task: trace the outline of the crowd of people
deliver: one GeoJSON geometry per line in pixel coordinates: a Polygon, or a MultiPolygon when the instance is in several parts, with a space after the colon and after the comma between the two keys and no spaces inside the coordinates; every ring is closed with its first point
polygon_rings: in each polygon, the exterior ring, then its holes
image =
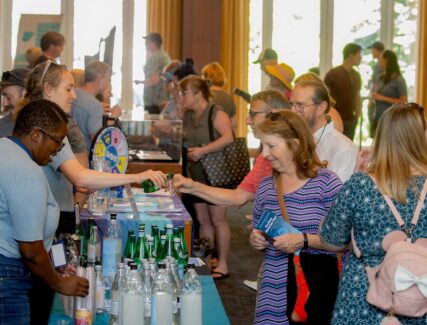
{"type": "MultiPolygon", "coordinates": [[[[297,300],[301,301],[307,315],[305,324],[378,324],[390,314],[366,302],[369,280],[363,266],[380,264],[386,254],[380,242],[389,232],[401,229],[384,199],[384,195],[392,199],[414,241],[427,236],[427,210],[421,209],[418,224],[409,226],[427,175],[426,121],[424,109],[416,104],[407,104],[407,89],[395,53],[376,41],[371,47],[373,57],[378,60],[370,85],[369,113],[374,144],[372,150],[359,153],[352,140],[361,111],[361,77],[355,68],[361,63],[362,47],[352,42],[343,48],[343,63],[326,73],[324,80],[314,71],[296,77],[293,68],[280,61],[275,50],[265,49],[255,62],[269,78],[267,88],[251,95],[246,123],[261,143],[252,168],[236,189],[226,189],[210,186],[201,163],[204,155],[221,150],[234,141],[237,119],[233,98],[225,90],[226,72],[217,61],[203,67],[199,76],[193,59],[172,60],[162,48],[163,40],[159,33],[149,33],[145,38],[147,53],[145,80],[135,82],[144,84],[144,102],[146,112],[183,120],[183,175],[174,175],[174,188],[187,197],[200,238],[207,238],[217,249],[209,261],[212,277],[217,281],[229,277],[228,257],[231,235],[226,209],[254,201],[248,240],[253,248],[265,254],[255,286],[257,293],[254,324],[292,324],[302,318],[294,313],[297,300]],[[295,231],[271,237],[259,229],[266,210],[285,220],[295,231]],[[362,258],[349,248],[352,239],[357,242],[362,258]]],[[[47,32],[41,39],[41,50],[33,48],[27,51],[29,67],[4,71],[0,84],[4,116],[0,120],[0,175],[0,279],[0,318],[3,324],[47,324],[55,290],[65,295],[84,296],[88,293],[88,281],[74,275],[74,269],[68,267],[58,272],[51,265],[48,254],[56,234],[73,232],[75,227],[74,208],[76,202],[84,205],[88,191],[151,179],[158,188],[164,186],[166,177],[162,172],[149,170],[138,174],[109,174],[88,169],[92,142],[102,123],[104,113],[119,118],[122,109],[110,106],[112,68],[102,61],[90,61],[84,70],[71,70],[57,61],[65,44],[64,36],[55,32],[47,32]]],[[[395,315],[402,324],[426,324],[426,314],[418,317],[395,315]]],[[[161,122],[157,127],[161,136],[161,122]]]]}

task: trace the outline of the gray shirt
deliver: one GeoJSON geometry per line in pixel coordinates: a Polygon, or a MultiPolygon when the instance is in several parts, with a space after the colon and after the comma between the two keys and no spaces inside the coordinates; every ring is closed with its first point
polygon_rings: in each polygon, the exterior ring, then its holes
{"type": "MultiPolygon", "coordinates": [[[[159,50],[148,54],[147,60],[144,68],[145,80],[149,79],[150,75],[155,73],[160,75],[166,65],[170,63],[170,58],[168,54],[162,50],[159,50]]],[[[167,93],[164,87],[164,82],[161,80],[158,84],[150,86],[144,86],[144,105],[147,106],[158,105],[163,101],[167,101],[168,97],[167,93]]]]}
{"type": "Polygon", "coordinates": [[[72,116],[75,120],[83,135],[85,141],[87,154],[89,154],[92,142],[90,138],[90,134],[95,134],[102,126],[102,122],[103,110],[101,105],[99,101],[91,94],[81,89],[75,89],[77,99],[72,103],[72,116]]]}
{"type": "MultiPolygon", "coordinates": [[[[407,88],[405,79],[400,75],[395,78],[391,80],[385,85],[381,79],[377,85],[376,90],[379,94],[384,96],[398,99],[403,96],[407,96],[407,88]]],[[[393,104],[378,100],[376,100],[376,116],[380,115],[388,108],[393,104]]]]}
{"type": "Polygon", "coordinates": [[[59,209],[48,183],[40,167],[32,159],[25,150],[8,138],[1,138],[0,143],[0,180],[0,254],[13,258],[20,258],[20,255],[17,241],[21,241],[32,242],[42,240],[46,251],[50,249],[58,223],[59,217],[59,209]]]}
{"type": "Polygon", "coordinates": [[[60,168],[61,164],[70,159],[74,159],[74,155],[71,149],[71,147],[66,137],[64,140],[65,146],[58,152],[56,156],[52,157],[52,161],[46,166],[42,167],[44,173],[49,184],[51,190],[58,204],[61,211],[65,211],[70,212],[74,211],[74,207],[73,186],[64,175],[59,168],[60,168]]]}
{"type": "Polygon", "coordinates": [[[11,135],[13,131],[14,126],[14,122],[13,121],[10,113],[1,118],[0,121],[0,137],[7,137],[11,135]]]}

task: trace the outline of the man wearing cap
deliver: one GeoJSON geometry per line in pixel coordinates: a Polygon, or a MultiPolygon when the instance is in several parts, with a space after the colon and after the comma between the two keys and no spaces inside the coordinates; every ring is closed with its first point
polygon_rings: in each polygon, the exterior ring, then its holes
{"type": "MultiPolygon", "coordinates": [[[[385,71],[379,66],[378,59],[381,56],[385,49],[385,47],[383,43],[379,41],[377,41],[368,47],[371,51],[373,58],[377,61],[374,67],[373,66],[373,71],[369,86],[370,91],[371,90],[372,91],[377,88],[375,87],[379,80],[379,76],[385,71]]],[[[370,99],[368,106],[368,115],[370,123],[371,129],[371,135],[373,134],[373,130],[372,130],[375,107],[375,100],[370,99]]]]}
{"type": "Polygon", "coordinates": [[[361,61],[361,52],[362,48],[358,45],[354,43],[348,43],[343,50],[343,63],[339,66],[332,68],[326,75],[324,81],[336,102],[335,107],[340,114],[342,118],[344,126],[344,135],[353,140],[358,118],[360,116],[361,106],[360,90],[361,88],[361,76],[353,67],[358,66],[361,61]]]}
{"type": "Polygon", "coordinates": [[[15,108],[20,99],[24,97],[25,91],[24,87],[26,78],[30,70],[23,68],[3,72],[2,77],[0,84],[1,93],[2,97],[2,102],[3,110],[8,113],[4,117],[0,119],[0,137],[3,137],[11,135],[14,127],[14,123],[12,118],[14,113],[15,108]]]}
{"type": "Polygon", "coordinates": [[[160,114],[160,104],[168,99],[167,93],[164,87],[163,81],[160,77],[161,74],[166,65],[170,63],[170,57],[161,47],[163,42],[160,34],[152,32],[144,36],[147,53],[147,59],[146,64],[144,67],[145,80],[141,81],[135,80],[136,84],[144,83],[144,97],[143,95],[145,109],[151,114],[160,114]]]}
{"type": "Polygon", "coordinates": [[[58,57],[59,58],[64,48],[65,44],[65,39],[63,35],[57,32],[53,31],[49,31],[42,35],[40,42],[40,46],[42,51],[42,55],[35,61],[33,67],[34,67],[43,62],[47,60],[55,61],[58,57]]]}

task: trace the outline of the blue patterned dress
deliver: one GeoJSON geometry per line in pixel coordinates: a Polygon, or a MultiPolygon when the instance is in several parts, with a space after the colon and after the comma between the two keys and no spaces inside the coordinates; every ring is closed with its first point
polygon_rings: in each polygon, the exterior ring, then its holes
{"type": "MultiPolygon", "coordinates": [[[[334,245],[341,246],[349,244],[351,240],[350,233],[353,227],[356,243],[369,266],[375,266],[383,260],[384,254],[382,247],[383,237],[389,232],[400,229],[392,213],[383,196],[378,190],[372,179],[365,173],[356,173],[344,185],[326,219],[321,230],[321,236],[327,242],[334,245]]],[[[366,296],[369,285],[363,262],[358,260],[354,254],[350,253],[346,261],[340,283],[338,295],[334,310],[332,324],[347,325],[373,325],[378,324],[387,314],[367,303],[366,296]]],[[[408,191],[407,198],[408,203],[403,205],[393,200],[404,221],[408,226],[413,216],[418,199],[413,192],[408,191]]],[[[421,237],[427,237],[427,210],[423,207],[417,226],[413,234],[415,240],[421,237]]],[[[427,324],[427,314],[423,317],[419,318],[398,317],[401,323],[410,325],[417,324],[427,324]]],[[[416,176],[416,183],[420,193],[426,177],[416,176]]]]}
{"type": "MultiPolygon", "coordinates": [[[[283,195],[291,224],[302,232],[316,234],[322,221],[326,215],[342,185],[340,179],[332,172],[325,168],[321,168],[317,176],[309,180],[305,185],[293,192],[283,195]]],[[[254,323],[263,325],[274,324],[289,324],[287,313],[287,302],[288,254],[276,249],[270,242],[265,251],[264,267],[261,279],[260,288],[258,296],[254,323]]],[[[264,209],[269,209],[282,216],[278,201],[273,177],[269,176],[263,179],[258,190],[253,211],[253,227],[256,228],[264,209]]],[[[316,254],[334,254],[330,252],[309,249],[304,252],[316,254]]]]}

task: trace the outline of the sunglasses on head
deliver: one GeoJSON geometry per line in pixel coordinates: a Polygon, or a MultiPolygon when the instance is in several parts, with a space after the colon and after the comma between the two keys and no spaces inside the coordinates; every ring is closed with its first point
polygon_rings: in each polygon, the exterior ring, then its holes
{"type": "Polygon", "coordinates": [[[295,128],[289,120],[285,115],[279,112],[271,112],[266,114],[266,118],[272,121],[282,121],[286,123],[295,134],[296,135],[298,136],[298,133],[295,128]]]}
{"type": "Polygon", "coordinates": [[[52,64],[56,65],[56,63],[54,61],[50,60],[46,60],[45,62],[45,66],[42,73],[41,77],[40,82],[42,82],[45,76],[49,69],[49,68],[52,64]]]}
{"type": "Polygon", "coordinates": [[[413,109],[417,110],[421,118],[423,126],[423,128],[425,131],[427,127],[426,122],[425,114],[423,106],[416,104],[418,103],[411,102],[410,103],[402,104],[398,104],[391,106],[394,107],[398,107],[406,109],[413,109]]]}

